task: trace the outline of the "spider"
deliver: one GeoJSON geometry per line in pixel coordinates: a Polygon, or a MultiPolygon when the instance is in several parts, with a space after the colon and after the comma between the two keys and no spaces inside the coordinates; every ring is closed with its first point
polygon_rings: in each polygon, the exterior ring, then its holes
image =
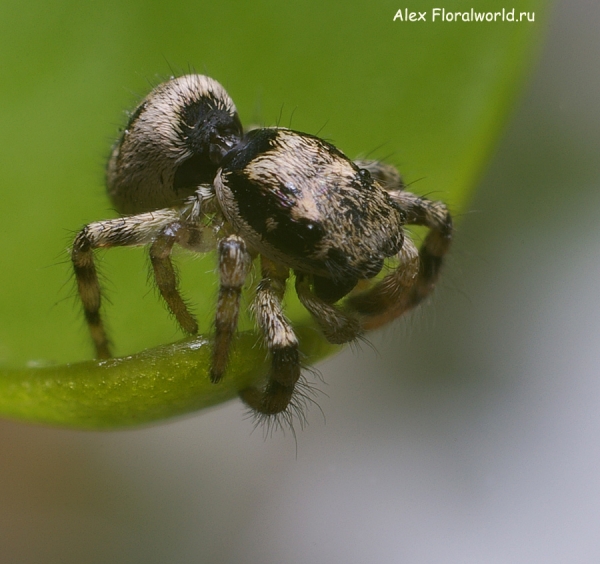
{"type": "Polygon", "coordinates": [[[170,255],[175,244],[202,254],[216,247],[219,279],[210,379],[217,384],[226,371],[230,346],[237,324],[241,293],[254,259],[260,260],[261,278],[256,288],[251,310],[271,356],[271,368],[265,385],[241,390],[240,396],[252,410],[267,417],[283,412],[290,405],[301,371],[298,340],[282,306],[288,276],[294,273],[297,296],[316,321],[327,341],[344,344],[394,319],[421,302],[432,291],[452,238],[452,219],[445,205],[407,192],[396,168],[376,161],[352,161],[331,144],[315,136],[279,127],[254,129],[244,133],[236,108],[223,86],[211,78],[193,74],[171,79],[155,88],[137,107],[113,150],[107,166],[107,192],[121,218],[89,223],[77,234],[72,247],[72,261],[85,316],[98,358],[110,357],[109,342],[101,319],[101,292],[94,261],[94,248],[148,245],[153,274],[161,296],[183,330],[191,335],[198,331],[197,323],[180,295],[170,255]],[[403,230],[406,224],[424,225],[430,229],[419,251],[403,230]],[[397,265],[384,276],[374,280],[389,257],[396,257],[397,265]]]}

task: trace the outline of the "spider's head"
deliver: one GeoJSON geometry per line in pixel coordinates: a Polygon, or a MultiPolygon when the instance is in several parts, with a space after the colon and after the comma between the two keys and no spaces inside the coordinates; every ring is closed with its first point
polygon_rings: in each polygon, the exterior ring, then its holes
{"type": "Polygon", "coordinates": [[[175,177],[174,185],[175,191],[204,183],[211,183],[226,153],[239,143],[243,135],[243,129],[234,103],[223,87],[216,81],[208,77],[199,75],[188,75],[175,80],[175,85],[179,90],[179,96],[177,112],[177,130],[180,144],[187,157],[179,164],[175,177]]]}
{"type": "Polygon", "coordinates": [[[172,79],[158,86],[148,95],[131,115],[121,137],[113,149],[107,168],[108,193],[116,209],[122,213],[138,213],[171,206],[183,201],[202,185],[211,185],[225,155],[242,139],[243,129],[234,103],[221,84],[207,76],[191,74],[172,79]]]}
{"type": "Polygon", "coordinates": [[[179,154],[177,166],[173,181],[173,190],[179,194],[187,194],[201,184],[211,184],[225,154],[239,143],[243,135],[243,129],[235,105],[226,90],[215,80],[207,76],[197,75],[188,75],[174,79],[168,83],[170,91],[175,93],[173,108],[174,116],[172,123],[176,136],[177,149],[173,154],[179,154]]]}
{"type": "Polygon", "coordinates": [[[186,147],[194,156],[200,155],[212,163],[215,169],[219,167],[224,155],[240,141],[243,135],[243,129],[235,107],[226,92],[214,81],[220,87],[217,91],[211,90],[204,92],[196,99],[188,101],[182,107],[179,114],[181,137],[186,147]]]}

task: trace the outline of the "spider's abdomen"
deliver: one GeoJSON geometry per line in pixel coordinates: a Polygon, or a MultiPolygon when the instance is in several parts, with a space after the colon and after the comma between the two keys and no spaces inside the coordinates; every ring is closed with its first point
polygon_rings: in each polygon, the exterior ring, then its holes
{"type": "Polygon", "coordinates": [[[382,269],[384,259],[398,252],[403,244],[403,214],[377,182],[372,179],[368,171],[359,168],[335,147],[317,137],[281,128],[266,128],[252,131],[223,158],[222,167],[215,180],[215,188],[223,213],[236,230],[262,254],[299,271],[338,281],[373,277],[382,269]]]}

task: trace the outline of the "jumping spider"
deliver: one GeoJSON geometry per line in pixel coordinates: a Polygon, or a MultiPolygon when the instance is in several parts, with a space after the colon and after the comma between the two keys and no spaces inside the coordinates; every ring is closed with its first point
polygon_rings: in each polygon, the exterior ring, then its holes
{"type": "Polygon", "coordinates": [[[99,358],[110,357],[109,343],[100,315],[101,293],[93,257],[94,248],[148,245],[153,272],[160,294],[184,331],[194,335],[199,327],[180,296],[170,256],[174,244],[203,254],[216,246],[220,281],[210,379],[216,384],[225,374],[231,340],[236,330],[241,292],[253,260],[259,256],[262,275],[253,300],[252,311],[271,356],[271,372],[264,387],[241,390],[242,400],[259,414],[274,415],[287,409],[301,372],[297,337],[281,306],[288,276],[293,271],[296,291],[302,304],[313,316],[327,340],[337,344],[352,341],[366,330],[379,327],[415,306],[432,291],[452,237],[452,221],[445,205],[406,192],[396,168],[374,161],[351,161],[339,149],[315,136],[282,128],[262,128],[244,132],[234,104],[220,83],[206,76],[189,75],[169,80],[155,88],[135,110],[111,154],[107,169],[108,195],[122,218],[90,223],[75,237],[71,257],[85,316],[99,358]],[[424,225],[430,229],[419,251],[403,229],[406,224],[424,225]],[[398,265],[380,280],[374,281],[388,257],[396,257],[398,265]]]}

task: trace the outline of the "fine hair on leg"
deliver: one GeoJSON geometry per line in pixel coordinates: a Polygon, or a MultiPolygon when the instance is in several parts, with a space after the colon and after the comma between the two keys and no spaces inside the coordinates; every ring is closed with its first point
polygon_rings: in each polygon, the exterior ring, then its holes
{"type": "Polygon", "coordinates": [[[237,328],[241,292],[249,272],[252,261],[244,240],[236,235],[231,235],[219,241],[217,251],[219,279],[220,283],[215,318],[215,331],[210,378],[213,383],[219,382],[226,370],[232,338],[237,328]]]}
{"type": "Polygon", "coordinates": [[[244,402],[256,412],[266,415],[275,415],[285,410],[291,402],[295,387],[300,375],[301,369],[298,346],[298,340],[289,321],[284,313],[282,302],[285,291],[289,269],[278,265],[262,256],[261,261],[262,280],[259,282],[253,304],[253,313],[260,328],[271,357],[271,367],[267,382],[263,388],[250,387],[242,391],[240,395],[244,402]]]}

